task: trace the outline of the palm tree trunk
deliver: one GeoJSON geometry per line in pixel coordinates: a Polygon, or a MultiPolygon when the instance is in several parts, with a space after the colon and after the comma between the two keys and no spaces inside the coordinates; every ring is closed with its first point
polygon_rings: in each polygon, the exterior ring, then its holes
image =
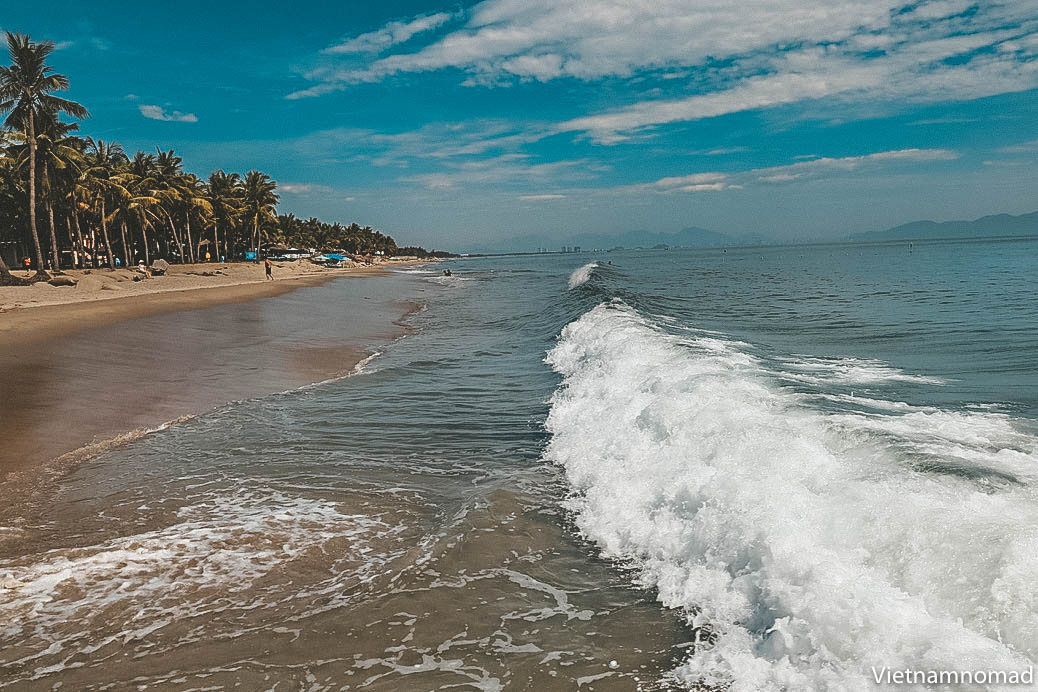
{"type": "Polygon", "coordinates": [[[167,213],[167,219],[173,235],[174,240],[178,246],[181,265],[185,263],[184,250],[183,244],[173,222],[171,215],[167,213]]]}
{"type": "Polygon", "coordinates": [[[258,263],[259,257],[259,232],[258,215],[254,217],[253,244],[255,253],[255,257],[254,261],[258,263]]]}
{"type": "Polygon", "coordinates": [[[125,267],[132,267],[135,263],[135,258],[132,248],[127,243],[127,224],[124,217],[120,219],[121,223],[121,233],[125,267]]]}
{"type": "Polygon", "coordinates": [[[186,235],[188,245],[189,255],[191,259],[191,263],[197,263],[197,257],[195,252],[191,234],[190,217],[190,209],[185,213],[186,235]]]}
{"type": "Polygon", "coordinates": [[[69,243],[72,250],[72,268],[79,268],[79,250],[77,242],[73,232],[70,215],[66,215],[66,227],[69,243]]]}
{"type": "Polygon", "coordinates": [[[36,219],[36,148],[34,114],[33,108],[28,108],[29,161],[30,165],[29,194],[29,210],[31,234],[34,242],[37,262],[37,280],[44,280],[46,276],[43,266],[43,255],[38,233],[36,219]]]}
{"type": "Polygon", "coordinates": [[[213,250],[215,254],[214,260],[219,261],[220,256],[219,233],[219,224],[214,222],[213,231],[214,235],[213,246],[213,250]]]}
{"type": "Polygon", "coordinates": [[[146,230],[147,224],[142,212],[139,216],[140,220],[140,226],[143,243],[145,264],[150,266],[150,254],[148,238],[146,230]]]}
{"type": "Polygon", "coordinates": [[[87,253],[84,238],[82,234],[81,229],[78,210],[74,209],[72,213],[72,218],[75,223],[75,234],[78,242],[79,250],[81,254],[80,265],[81,267],[85,265],[87,253]]]}
{"type": "Polygon", "coordinates": [[[53,205],[47,201],[47,205],[49,220],[49,228],[50,234],[53,264],[52,269],[55,272],[60,273],[60,258],[58,250],[58,245],[56,235],[53,205]]]}
{"type": "Polygon", "coordinates": [[[114,259],[109,238],[107,227],[104,199],[102,195],[101,200],[101,221],[104,240],[110,269],[114,269],[114,259]]]}
{"type": "MultiPolygon", "coordinates": [[[[90,227],[90,235],[89,254],[84,248],[84,254],[89,256],[90,262],[92,268],[97,268],[94,238],[94,231],[93,227],[90,227]]],[[[86,248],[85,242],[86,238],[82,235],[79,214],[77,210],[74,217],[77,235],[79,235],[81,244],[86,248]]]]}

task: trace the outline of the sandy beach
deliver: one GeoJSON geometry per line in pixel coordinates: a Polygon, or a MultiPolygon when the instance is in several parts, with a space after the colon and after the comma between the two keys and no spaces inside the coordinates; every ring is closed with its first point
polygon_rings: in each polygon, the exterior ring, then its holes
{"type": "Polygon", "coordinates": [[[76,287],[37,286],[0,288],[0,376],[5,386],[0,401],[0,498],[24,498],[56,471],[173,420],[199,413],[228,402],[284,390],[348,373],[368,355],[373,345],[403,334],[400,318],[416,307],[386,294],[387,265],[332,270],[300,262],[274,265],[274,282],[263,279],[263,266],[250,264],[173,267],[167,276],[133,282],[130,271],[68,272],[80,282],[76,287]]]}
{"type": "Polygon", "coordinates": [[[303,286],[314,285],[341,276],[370,276],[385,272],[388,267],[405,266],[416,262],[390,260],[379,264],[341,268],[328,268],[305,261],[274,263],[273,280],[265,280],[263,264],[244,263],[179,265],[171,266],[166,275],[143,278],[133,270],[69,270],[63,273],[78,283],[74,286],[53,286],[43,282],[28,286],[0,287],[0,346],[42,340],[132,318],[244,300],[276,296],[303,286]]]}

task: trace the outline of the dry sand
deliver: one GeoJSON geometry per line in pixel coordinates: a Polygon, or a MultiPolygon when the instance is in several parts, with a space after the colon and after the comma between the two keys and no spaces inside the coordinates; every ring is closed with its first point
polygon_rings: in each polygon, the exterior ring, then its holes
{"type": "MultiPolygon", "coordinates": [[[[65,274],[79,283],[74,287],[56,287],[43,282],[28,286],[0,287],[0,310],[102,300],[174,291],[265,282],[263,263],[222,263],[172,265],[166,275],[147,278],[140,281],[134,281],[140,274],[130,269],[65,270],[65,274]]],[[[304,261],[274,263],[274,282],[340,274],[357,269],[332,269],[304,261]]],[[[15,276],[23,274],[16,270],[15,276]]]]}

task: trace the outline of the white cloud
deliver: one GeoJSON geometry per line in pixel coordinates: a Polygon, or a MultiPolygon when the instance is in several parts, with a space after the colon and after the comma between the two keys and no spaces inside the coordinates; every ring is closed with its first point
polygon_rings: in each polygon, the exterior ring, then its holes
{"type": "Polygon", "coordinates": [[[684,0],[599,0],[593,4],[579,0],[487,0],[472,8],[466,25],[417,52],[387,56],[360,70],[346,70],[338,76],[347,81],[372,81],[398,72],[415,72],[454,67],[473,72],[544,80],[562,77],[594,79],[610,76],[629,76],[640,70],[693,66],[709,58],[744,54],[787,42],[794,37],[801,41],[821,42],[838,41],[865,29],[881,29],[890,22],[890,10],[904,3],[894,0],[867,3],[860,0],[747,0],[741,3],[712,2],[692,4],[684,0]]]}
{"type": "Polygon", "coordinates": [[[834,158],[826,157],[815,158],[788,165],[757,169],[748,172],[748,176],[755,176],[759,181],[775,183],[792,181],[833,172],[849,172],[880,167],[885,164],[908,163],[920,163],[955,160],[960,157],[957,152],[945,149],[923,149],[914,148],[879,152],[865,155],[834,158]]]}
{"type": "Polygon", "coordinates": [[[439,172],[422,174],[399,178],[401,182],[418,184],[432,190],[450,189],[465,185],[480,185],[519,182],[527,182],[531,180],[548,181],[594,177],[594,173],[588,160],[567,160],[544,163],[528,163],[526,155],[512,154],[480,160],[468,160],[461,163],[447,163],[447,170],[439,172]]]}
{"type": "Polygon", "coordinates": [[[681,189],[687,187],[693,187],[699,185],[714,185],[721,184],[729,176],[723,173],[707,172],[677,177],[665,177],[655,182],[654,186],[661,189],[681,189]]]}
{"type": "Polygon", "coordinates": [[[577,118],[556,125],[555,132],[587,132],[598,142],[610,144],[625,140],[629,133],[645,127],[706,118],[743,111],[788,104],[809,98],[817,98],[880,83],[882,76],[866,69],[831,73],[805,74],[787,73],[749,79],[729,90],[698,95],[680,99],[642,102],[613,112],[577,118]]]}
{"type": "Polygon", "coordinates": [[[532,194],[530,195],[521,195],[517,198],[521,201],[530,201],[534,202],[539,201],[552,201],[566,198],[566,195],[562,194],[532,194]]]}
{"type": "Polygon", "coordinates": [[[684,192],[720,191],[727,189],[742,189],[741,186],[718,182],[719,183],[701,183],[684,186],[678,189],[684,192]]]}
{"type": "Polygon", "coordinates": [[[873,171],[900,164],[914,164],[953,160],[959,158],[958,152],[945,149],[912,149],[882,151],[864,155],[843,157],[820,157],[797,161],[792,164],[734,172],[703,172],[680,176],[665,177],[651,183],[626,186],[617,190],[628,192],[651,192],[664,193],[739,190],[755,183],[787,183],[837,174],[873,171]]]}
{"type": "Polygon", "coordinates": [[[112,46],[111,42],[106,39],[95,36],[85,36],[77,39],[55,42],[54,50],[64,50],[73,48],[80,49],[103,51],[110,50],[112,46]]]}
{"type": "Polygon", "coordinates": [[[997,150],[999,153],[1022,154],[1038,153],[1038,139],[1013,145],[1004,147],[997,150]]]}
{"type": "Polygon", "coordinates": [[[716,148],[703,152],[706,156],[719,156],[738,153],[745,153],[751,151],[750,147],[742,146],[734,146],[732,147],[722,147],[716,148]]]}
{"type": "MultiPolygon", "coordinates": [[[[961,101],[1038,87],[1038,19],[1033,0],[834,0],[744,0],[740,2],[665,0],[486,0],[464,12],[465,22],[436,36],[418,51],[390,53],[361,64],[325,65],[307,75],[316,83],[290,97],[314,96],[393,75],[451,69],[462,70],[464,83],[493,85],[518,80],[548,81],[563,78],[589,80],[650,76],[669,79],[671,98],[642,101],[563,122],[545,132],[585,132],[601,143],[616,143],[647,128],[750,110],[773,108],[815,100],[850,104],[961,101]]],[[[393,46],[398,31],[431,17],[387,24],[362,44],[378,50],[393,46]]]]}
{"type": "Polygon", "coordinates": [[[343,42],[325,49],[321,52],[327,54],[337,55],[348,54],[378,53],[398,44],[406,42],[418,34],[426,32],[441,26],[450,20],[453,15],[446,13],[438,13],[430,15],[419,16],[407,22],[398,21],[390,22],[380,29],[351,38],[343,42]]]}
{"type": "Polygon", "coordinates": [[[177,111],[167,112],[163,107],[156,105],[149,105],[141,104],[138,109],[142,115],[147,118],[161,121],[178,122],[188,122],[193,123],[198,121],[197,115],[190,113],[184,113],[177,111]]]}
{"type": "Polygon", "coordinates": [[[278,183],[279,191],[288,194],[297,195],[320,194],[328,194],[333,192],[332,188],[321,185],[306,183],[278,183]]]}

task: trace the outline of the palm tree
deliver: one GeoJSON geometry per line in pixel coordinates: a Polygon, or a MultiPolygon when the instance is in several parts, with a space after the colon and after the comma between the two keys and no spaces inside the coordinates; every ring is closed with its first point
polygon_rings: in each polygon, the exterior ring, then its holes
{"type": "MultiPolygon", "coordinates": [[[[129,207],[135,213],[142,236],[146,264],[150,264],[150,250],[147,229],[156,230],[152,222],[160,220],[159,211],[162,201],[159,197],[155,156],[138,151],[125,168],[123,178],[131,195],[129,207]]],[[[161,250],[158,245],[158,233],[155,234],[156,250],[161,250]]]]}
{"type": "Polygon", "coordinates": [[[156,148],[157,153],[154,167],[155,195],[162,203],[157,207],[164,215],[179,253],[180,263],[185,263],[186,259],[183,240],[178,232],[173,218],[182,200],[180,188],[183,176],[182,159],[176,155],[172,149],[166,152],[156,148]]]}
{"type": "Polygon", "coordinates": [[[126,161],[126,157],[121,146],[116,143],[107,143],[102,140],[87,138],[88,151],[86,156],[84,175],[99,217],[108,259],[109,269],[114,268],[114,261],[108,229],[109,216],[107,212],[107,201],[110,195],[124,198],[129,196],[119,169],[126,161]]]}
{"type": "Polygon", "coordinates": [[[75,172],[82,163],[78,137],[69,134],[79,129],[77,124],[64,123],[52,117],[40,117],[37,135],[37,160],[42,170],[41,179],[43,189],[41,197],[48,215],[52,257],[52,269],[56,272],[60,272],[60,258],[54,220],[54,203],[57,196],[58,188],[68,179],[65,174],[75,172]]]}
{"type": "Polygon", "coordinates": [[[253,247],[258,261],[260,241],[260,226],[262,222],[275,219],[276,206],[280,198],[275,191],[277,186],[275,181],[269,176],[256,170],[250,170],[245,177],[242,188],[246,214],[253,227],[253,247]]]}
{"type": "MultiPolygon", "coordinates": [[[[7,146],[7,133],[0,132],[0,240],[4,239],[4,231],[19,226],[20,222],[19,210],[22,206],[14,158],[10,156],[7,146]]],[[[0,252],[0,286],[21,285],[29,283],[22,278],[13,275],[0,252]]]]}
{"type": "Polygon", "coordinates": [[[203,183],[193,174],[185,173],[179,179],[178,186],[185,222],[185,232],[188,242],[189,250],[192,262],[198,262],[198,255],[191,233],[191,223],[192,213],[197,214],[204,225],[210,219],[213,212],[212,202],[207,198],[203,183]]]}
{"type": "Polygon", "coordinates": [[[12,66],[0,66],[0,113],[10,112],[5,122],[6,127],[22,129],[29,146],[29,210],[30,226],[37,257],[37,276],[41,279],[47,276],[43,269],[43,255],[36,224],[36,120],[40,114],[55,115],[64,113],[76,118],[88,117],[88,110],[78,103],[55,96],[51,92],[64,90],[69,87],[69,79],[64,75],[53,73],[53,69],[46,64],[46,59],[54,49],[54,43],[49,41],[33,42],[28,36],[7,31],[6,34],[12,66]]]}
{"type": "Polygon", "coordinates": [[[214,242],[218,256],[223,255],[227,257],[231,257],[231,235],[237,227],[238,221],[243,213],[241,195],[241,179],[238,173],[226,173],[219,169],[210,174],[208,184],[208,196],[213,209],[214,235],[214,242]],[[224,253],[220,252],[219,232],[223,229],[224,247],[224,253]]]}

